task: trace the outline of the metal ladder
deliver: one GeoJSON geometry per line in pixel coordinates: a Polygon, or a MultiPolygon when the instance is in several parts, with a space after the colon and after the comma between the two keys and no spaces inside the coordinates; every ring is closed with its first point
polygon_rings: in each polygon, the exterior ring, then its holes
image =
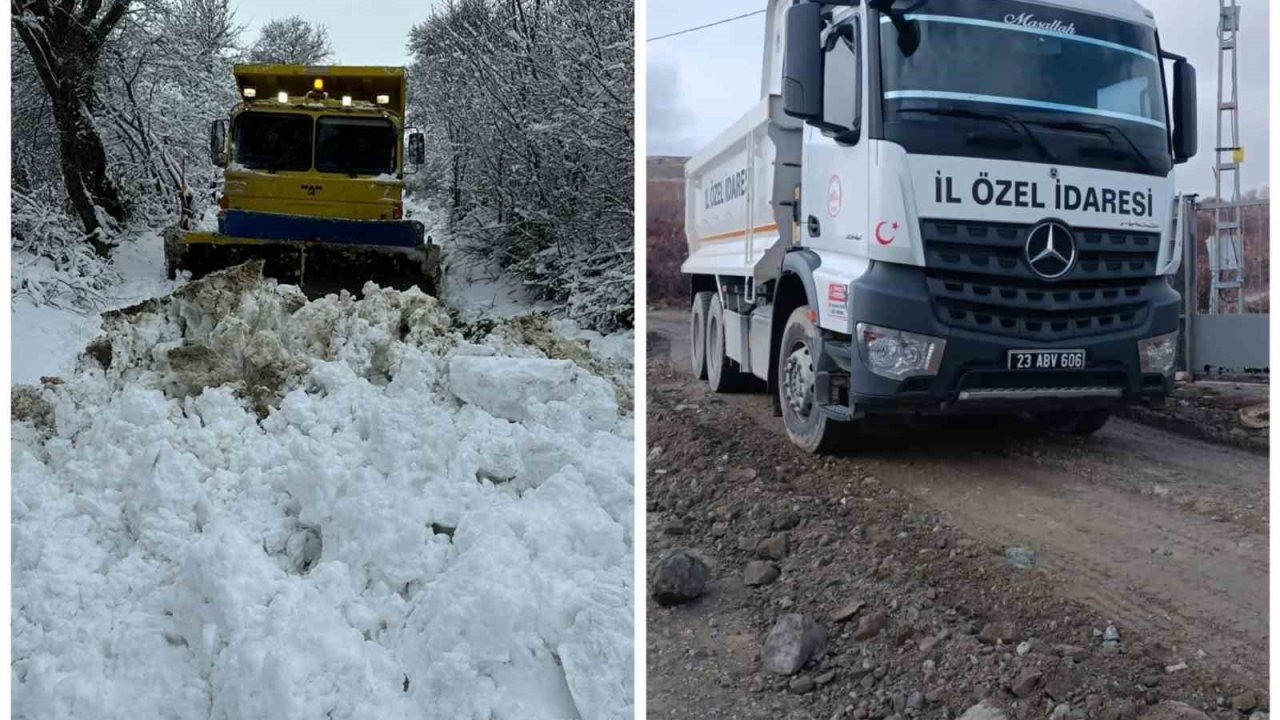
{"type": "Polygon", "coordinates": [[[1240,20],[1238,0],[1220,0],[1217,127],[1214,170],[1215,178],[1214,235],[1209,238],[1208,254],[1210,259],[1211,279],[1209,314],[1243,314],[1245,310],[1245,273],[1243,248],[1240,164],[1243,160],[1243,149],[1240,144],[1239,125],[1237,42],[1240,20]],[[1229,186],[1230,197],[1223,196],[1224,185],[1229,186]]]}

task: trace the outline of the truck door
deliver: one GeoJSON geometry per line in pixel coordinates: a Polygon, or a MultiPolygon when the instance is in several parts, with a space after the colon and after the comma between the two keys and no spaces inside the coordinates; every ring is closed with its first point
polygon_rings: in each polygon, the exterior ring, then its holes
{"type": "Polygon", "coordinates": [[[801,242],[805,246],[843,255],[866,257],[868,250],[868,180],[870,169],[870,143],[866,138],[869,118],[867,64],[863,50],[866,36],[861,13],[849,13],[832,24],[824,36],[824,116],[821,128],[812,124],[806,128],[803,155],[801,242]]]}

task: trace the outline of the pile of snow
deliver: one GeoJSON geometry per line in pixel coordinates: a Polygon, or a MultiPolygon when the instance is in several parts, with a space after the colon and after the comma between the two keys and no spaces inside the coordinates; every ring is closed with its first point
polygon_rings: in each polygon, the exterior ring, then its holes
{"type": "Polygon", "coordinates": [[[171,296],[103,316],[103,332],[64,379],[13,392],[13,711],[18,717],[319,718],[629,718],[632,714],[633,420],[619,406],[616,383],[599,377],[603,360],[573,342],[585,359],[512,342],[528,332],[503,326],[465,341],[439,303],[427,294],[365,288],[363,299],[337,295],[310,302],[295,289],[263,280],[252,264],[185,285],[171,296]]]}
{"type": "MultiPolygon", "coordinates": [[[[443,300],[461,323],[474,324],[505,320],[519,322],[562,314],[563,310],[546,302],[530,300],[520,280],[493,264],[474,257],[466,248],[455,246],[443,220],[420,195],[411,195],[405,198],[406,211],[409,217],[424,224],[427,237],[442,247],[444,260],[443,300]]],[[[572,320],[561,316],[550,320],[548,325],[538,328],[539,333],[550,333],[563,341],[580,341],[586,344],[592,358],[603,366],[604,374],[614,377],[621,390],[629,391],[632,376],[631,367],[634,355],[634,330],[622,330],[605,335],[582,327],[572,320]]],[[[520,338],[521,342],[541,347],[543,343],[536,339],[520,338]]]]}
{"type": "Polygon", "coordinates": [[[586,342],[595,358],[607,364],[629,365],[633,362],[634,352],[634,330],[621,331],[605,335],[595,331],[583,329],[570,319],[557,319],[551,322],[551,330],[565,339],[586,342]]]}

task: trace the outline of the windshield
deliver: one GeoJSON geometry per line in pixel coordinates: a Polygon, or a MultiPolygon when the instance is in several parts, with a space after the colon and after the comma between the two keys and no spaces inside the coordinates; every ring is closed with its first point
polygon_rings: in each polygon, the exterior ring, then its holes
{"type": "Polygon", "coordinates": [[[1073,165],[1165,176],[1172,167],[1164,99],[1163,78],[1154,29],[1121,21],[1017,0],[920,0],[897,4],[918,27],[920,43],[909,57],[899,46],[899,34],[887,17],[882,18],[880,35],[884,136],[914,153],[971,156],[1073,165]]]}
{"type": "Polygon", "coordinates": [[[235,162],[249,169],[276,171],[305,171],[311,168],[312,129],[313,119],[307,115],[253,112],[244,112],[234,119],[234,132],[235,162]]]}
{"type": "Polygon", "coordinates": [[[317,121],[316,169],[322,172],[339,172],[353,174],[390,174],[395,172],[397,143],[397,134],[392,123],[384,119],[323,117],[317,121]]]}

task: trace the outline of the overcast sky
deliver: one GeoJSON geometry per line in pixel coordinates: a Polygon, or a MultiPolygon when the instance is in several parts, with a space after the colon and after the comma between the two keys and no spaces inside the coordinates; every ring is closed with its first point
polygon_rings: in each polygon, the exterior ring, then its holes
{"type": "MultiPolygon", "coordinates": [[[[647,151],[649,155],[692,155],[759,100],[764,14],[685,35],[648,43],[647,151]]],[[[1212,195],[1216,92],[1218,3],[1214,0],[1142,0],[1156,15],[1164,49],[1187,56],[1198,70],[1200,109],[1200,153],[1194,161],[1178,168],[1179,188],[1212,195]]],[[[1268,185],[1269,132],[1268,113],[1269,102],[1268,49],[1269,8],[1267,0],[1240,0],[1243,28],[1239,45],[1242,141],[1248,154],[1241,178],[1244,190],[1268,185]]],[[[694,3],[683,0],[648,0],[648,34],[652,37],[764,8],[765,0],[722,0],[694,3]]]]}
{"type": "Polygon", "coordinates": [[[379,0],[373,3],[366,0],[234,0],[237,20],[246,27],[243,37],[246,43],[256,38],[262,25],[274,18],[299,15],[311,21],[326,25],[335,53],[334,61],[342,64],[403,66],[410,63],[406,46],[409,28],[427,18],[433,4],[432,0],[379,0]]]}

